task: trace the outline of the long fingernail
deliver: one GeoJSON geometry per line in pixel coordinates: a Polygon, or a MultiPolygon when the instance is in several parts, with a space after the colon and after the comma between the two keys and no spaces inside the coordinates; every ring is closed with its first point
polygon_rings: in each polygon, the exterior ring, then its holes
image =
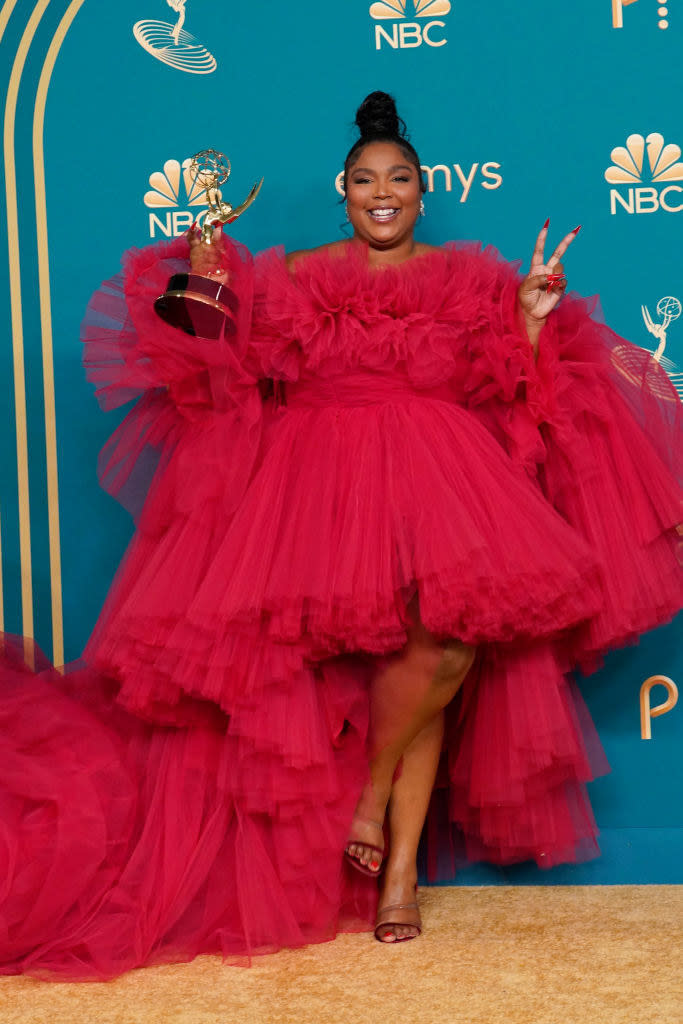
{"type": "Polygon", "coordinates": [[[549,225],[550,219],[548,216],[543,226],[543,229],[547,229],[549,225]]]}
{"type": "Polygon", "coordinates": [[[578,225],[573,231],[572,234],[576,235],[581,229],[582,225],[578,225]]]}

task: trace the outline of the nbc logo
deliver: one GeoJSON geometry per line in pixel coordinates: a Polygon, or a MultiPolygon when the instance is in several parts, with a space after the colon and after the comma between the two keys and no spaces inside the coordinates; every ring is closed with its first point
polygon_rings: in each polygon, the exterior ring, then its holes
{"type": "Polygon", "coordinates": [[[408,0],[378,0],[371,4],[369,12],[371,17],[380,24],[375,24],[375,48],[379,51],[384,44],[394,49],[420,47],[423,43],[433,47],[442,47],[447,41],[443,33],[445,22],[438,19],[448,14],[451,9],[450,0],[410,0],[410,12],[408,0]],[[406,20],[409,15],[421,21],[406,20]]]}
{"type": "Polygon", "coordinates": [[[682,148],[675,144],[665,144],[663,136],[658,133],[651,133],[646,138],[638,134],[629,135],[625,146],[616,147],[611,154],[612,164],[605,173],[605,181],[620,188],[610,188],[610,208],[613,216],[619,207],[630,214],[652,213],[661,210],[672,213],[683,211],[683,186],[676,184],[666,184],[672,182],[683,182],[683,165],[680,161],[682,148]],[[646,151],[649,165],[649,185],[643,185],[643,165],[646,151]]]}
{"type": "Polygon", "coordinates": [[[193,36],[184,29],[186,0],[166,0],[167,5],[179,16],[175,24],[152,20],[138,21],[133,27],[133,34],[138,43],[152,56],[174,69],[194,74],[210,74],[216,70],[217,62],[211,53],[193,36]]]}
{"type": "Polygon", "coordinates": [[[177,237],[188,229],[195,220],[200,224],[206,208],[197,215],[185,209],[178,209],[180,202],[179,195],[182,182],[184,194],[182,203],[189,207],[206,205],[205,190],[192,179],[189,172],[192,158],[187,158],[181,163],[173,159],[164,162],[163,170],[152,173],[149,178],[151,189],[144,194],[144,204],[152,211],[159,211],[149,213],[149,233],[151,238],[157,237],[157,233],[165,237],[177,237]]]}

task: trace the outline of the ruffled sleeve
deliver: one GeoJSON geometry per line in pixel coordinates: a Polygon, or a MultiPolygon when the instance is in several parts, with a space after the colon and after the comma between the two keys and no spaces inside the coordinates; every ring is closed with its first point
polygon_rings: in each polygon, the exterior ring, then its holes
{"type": "Polygon", "coordinates": [[[597,667],[608,649],[635,642],[640,634],[670,620],[681,607],[683,594],[678,527],[683,519],[681,491],[681,402],[670,379],[652,354],[622,339],[601,322],[597,301],[569,295],[551,315],[540,336],[537,360],[515,320],[514,294],[517,286],[513,268],[500,274],[498,286],[482,299],[487,311],[484,323],[474,325],[468,342],[469,360],[463,355],[460,393],[463,401],[480,419],[556,508],[588,541],[602,564],[603,611],[575,631],[570,648],[573,662],[589,672],[597,667]]]}
{"type": "MultiPolygon", "coordinates": [[[[248,250],[226,238],[230,286],[239,299],[235,334],[228,339],[208,340],[190,336],[162,321],[153,310],[154,300],[165,291],[171,275],[189,270],[187,241],[183,238],[126,252],[120,273],[100,286],[88,305],[81,332],[87,378],[95,385],[98,400],[105,411],[137,401],[100,453],[99,469],[101,485],[138,517],[153,479],[157,479],[181,441],[187,450],[191,436],[200,448],[199,436],[204,438],[204,453],[214,450],[213,463],[232,457],[240,465],[242,478],[253,459],[260,426],[260,401],[256,380],[246,367],[253,298],[253,265],[248,250]]],[[[189,470],[193,460],[185,458],[189,470]]]]}
{"type": "Polygon", "coordinates": [[[477,242],[456,243],[447,245],[448,262],[445,267],[450,279],[445,281],[439,310],[435,313],[435,321],[456,332],[457,377],[463,394],[470,405],[479,405],[493,395],[509,402],[522,394],[526,383],[533,377],[534,353],[517,317],[516,296],[520,281],[519,264],[506,262],[494,248],[489,246],[482,250],[477,242]]]}
{"type": "Polygon", "coordinates": [[[255,289],[251,341],[248,359],[250,369],[257,377],[283,381],[293,381],[299,378],[304,360],[301,339],[312,324],[318,324],[313,296],[296,288],[288,268],[284,247],[278,246],[264,251],[257,256],[255,270],[255,289]]]}

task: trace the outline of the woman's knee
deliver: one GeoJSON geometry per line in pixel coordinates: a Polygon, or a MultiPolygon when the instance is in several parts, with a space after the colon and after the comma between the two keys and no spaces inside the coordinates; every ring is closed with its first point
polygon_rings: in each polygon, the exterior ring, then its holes
{"type": "Polygon", "coordinates": [[[433,679],[434,685],[441,686],[452,691],[453,697],[464,681],[474,661],[476,654],[476,647],[457,641],[451,641],[440,648],[440,658],[433,679]]]}
{"type": "Polygon", "coordinates": [[[412,646],[411,656],[416,668],[425,679],[432,690],[438,692],[442,697],[442,702],[444,706],[454,697],[462,684],[476,656],[476,647],[454,640],[443,645],[436,642],[426,644],[417,643],[412,646]]]}

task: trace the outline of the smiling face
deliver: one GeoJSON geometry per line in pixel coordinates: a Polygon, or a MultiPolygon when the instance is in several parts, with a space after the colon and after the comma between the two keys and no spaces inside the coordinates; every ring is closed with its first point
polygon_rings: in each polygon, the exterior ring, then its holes
{"type": "Polygon", "coordinates": [[[417,170],[400,147],[392,142],[377,141],[369,143],[358,152],[346,175],[346,199],[349,218],[354,230],[354,237],[367,242],[372,248],[384,251],[412,245],[414,228],[419,212],[421,196],[421,180],[417,170]]]}

